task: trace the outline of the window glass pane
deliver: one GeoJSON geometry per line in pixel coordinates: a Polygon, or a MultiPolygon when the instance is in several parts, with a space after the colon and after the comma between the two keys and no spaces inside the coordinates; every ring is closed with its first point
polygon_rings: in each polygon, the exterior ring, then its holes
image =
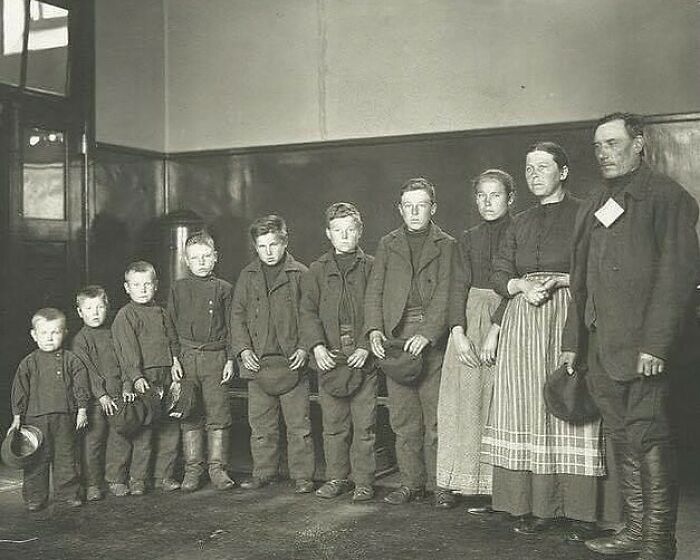
{"type": "Polygon", "coordinates": [[[28,48],[27,77],[27,88],[61,94],[65,94],[68,62],[68,10],[43,2],[32,0],[30,4],[30,14],[28,48]]]}
{"type": "Polygon", "coordinates": [[[1,39],[0,44],[1,51],[0,62],[0,81],[14,85],[19,85],[21,69],[21,54],[23,45],[24,23],[24,0],[0,0],[0,15],[2,24],[0,28],[1,39]]]}
{"type": "Polygon", "coordinates": [[[35,127],[31,127],[24,130],[23,192],[23,214],[25,218],[61,220],[65,220],[65,144],[63,132],[35,127]]]}

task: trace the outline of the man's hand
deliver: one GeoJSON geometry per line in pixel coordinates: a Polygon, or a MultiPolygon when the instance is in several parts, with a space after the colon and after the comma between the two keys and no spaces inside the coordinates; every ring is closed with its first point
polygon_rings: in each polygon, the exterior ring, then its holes
{"type": "Polygon", "coordinates": [[[141,377],[134,382],[134,387],[136,391],[137,392],[143,394],[150,388],[150,386],[147,380],[143,377],[141,377]]]}
{"type": "Polygon", "coordinates": [[[319,368],[323,372],[329,371],[335,367],[336,363],[333,356],[323,344],[317,344],[313,349],[314,357],[319,368]]]}
{"type": "Polygon", "coordinates": [[[487,366],[491,366],[495,364],[498,343],[500,332],[500,325],[492,324],[482,345],[481,351],[479,356],[482,364],[487,366]]]}
{"type": "Polygon", "coordinates": [[[404,345],[403,350],[409,353],[415,357],[419,356],[423,350],[430,342],[424,335],[417,334],[408,338],[404,345]]]}
{"type": "Polygon", "coordinates": [[[662,359],[647,353],[641,352],[639,354],[637,366],[637,373],[645,376],[646,377],[655,376],[664,372],[665,366],[665,361],[662,359]]]}
{"type": "Polygon", "coordinates": [[[369,333],[369,337],[370,345],[372,352],[377,358],[382,359],[386,358],[385,348],[384,350],[383,344],[387,339],[385,335],[379,330],[374,330],[369,333]]]}
{"type": "Polygon", "coordinates": [[[302,367],[305,363],[308,355],[306,351],[300,348],[295,351],[292,355],[288,357],[289,363],[289,368],[293,371],[295,371],[302,367]]]}
{"type": "Polygon", "coordinates": [[[21,416],[19,415],[15,415],[11,424],[7,432],[8,436],[12,431],[16,430],[19,430],[21,427],[21,416]]]}
{"type": "Polygon", "coordinates": [[[576,360],[577,356],[577,353],[572,351],[561,351],[559,361],[559,366],[566,365],[567,371],[570,375],[573,374],[576,360]]]}
{"type": "Polygon", "coordinates": [[[79,408],[77,413],[76,422],[76,430],[80,430],[86,428],[88,424],[87,412],[85,408],[79,408]]]}
{"type": "Polygon", "coordinates": [[[369,355],[369,350],[362,348],[356,348],[352,354],[348,357],[347,364],[349,367],[358,369],[363,367],[369,355]]]}
{"type": "Polygon", "coordinates": [[[107,416],[111,416],[115,414],[118,410],[118,406],[110,396],[106,394],[99,398],[99,402],[103,411],[107,416]]]}
{"type": "Polygon", "coordinates": [[[178,382],[182,380],[184,374],[182,366],[178,358],[173,356],[173,363],[171,367],[171,376],[173,381],[178,382]]]}
{"type": "Polygon", "coordinates": [[[245,368],[253,372],[258,372],[260,369],[260,364],[259,359],[253,350],[249,349],[246,349],[241,352],[241,360],[245,368]]]}
{"type": "Polygon", "coordinates": [[[133,391],[124,390],[122,393],[122,397],[125,403],[134,402],[134,401],[136,397],[137,396],[135,392],[133,391]]]}
{"type": "Polygon", "coordinates": [[[234,370],[234,365],[233,360],[228,359],[225,364],[222,373],[222,380],[220,384],[224,384],[230,381],[233,376],[234,370]]]}
{"type": "Polygon", "coordinates": [[[453,329],[452,334],[452,341],[454,345],[458,360],[462,364],[472,368],[478,368],[479,366],[478,353],[472,342],[464,333],[461,326],[458,331],[453,329]]]}

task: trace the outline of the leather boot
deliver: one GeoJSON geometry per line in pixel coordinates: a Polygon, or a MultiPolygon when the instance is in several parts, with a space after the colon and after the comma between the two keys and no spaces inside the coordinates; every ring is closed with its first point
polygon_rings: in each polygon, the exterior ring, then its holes
{"type": "Polygon", "coordinates": [[[676,453],[673,447],[664,445],[651,448],[643,455],[641,467],[642,489],[644,501],[644,535],[641,553],[638,560],[673,560],[676,555],[676,543],[675,534],[678,500],[678,491],[677,462],[676,453]]]}
{"type": "Polygon", "coordinates": [[[180,489],[185,492],[195,492],[200,486],[201,477],[204,471],[204,432],[201,428],[184,432],[182,436],[185,469],[184,478],[180,489]]]}
{"type": "Polygon", "coordinates": [[[640,465],[640,458],[632,454],[626,442],[615,440],[613,447],[623,501],[624,527],[614,535],[592,539],[585,541],[586,547],[595,552],[603,555],[612,556],[631,554],[640,552],[642,548],[642,529],[644,505],[643,507],[640,465]]]}
{"type": "Polygon", "coordinates": [[[211,430],[207,432],[208,436],[208,446],[209,476],[212,483],[217,490],[227,490],[234,487],[235,483],[228,475],[226,471],[228,455],[229,438],[228,430],[211,430]]]}

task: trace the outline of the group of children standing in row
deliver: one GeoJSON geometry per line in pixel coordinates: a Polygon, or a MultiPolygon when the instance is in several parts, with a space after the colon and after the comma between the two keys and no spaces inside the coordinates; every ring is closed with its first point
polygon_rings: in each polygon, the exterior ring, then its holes
{"type": "Polygon", "coordinates": [[[111,326],[105,324],[109,302],[104,289],[92,285],[77,293],[77,309],[85,325],[73,339],[72,351],[63,349],[67,320],[61,311],[48,307],[33,314],[31,335],[39,347],[20,363],[12,388],[13,430],[32,423],[45,433],[40,456],[24,469],[23,495],[29,511],[47,506],[51,466],[56,497],[74,506],[83,503],[78,471],[82,473],[87,501],[101,500],[106,487],[114,496],[143,495],[153,486],[165,492],[198,490],[206,469],[213,486],[224,491],[236,485],[227,473],[231,420],[228,387],[237,359],[241,377],[248,379],[248,417],[251,429],[252,477],[239,485],[246,490],[263,487],[278,477],[280,450],[280,412],[285,422],[289,473],[296,493],[314,492],[314,447],[309,409],[309,366],[318,372],[327,481],[315,493],[327,499],[352,491],[353,501],[371,500],[374,494],[377,375],[390,347],[397,344],[420,368],[411,379],[386,367],[391,426],[395,433],[401,486],[383,499],[398,505],[434,489],[436,505],[446,505],[448,491],[436,489],[437,411],[442,359],[449,329],[464,322],[464,304],[451,305],[451,274],[459,259],[457,242],[433,223],[435,188],[421,177],[403,184],[398,209],[404,224],[381,239],[374,259],[359,247],[363,220],[353,204],[339,202],[326,209],[326,235],[333,247],[307,268],[289,253],[287,225],[278,214],[255,219],[249,230],[257,258],[242,270],[235,287],[213,275],[218,256],[211,236],[200,232],[187,240],[185,254],[189,275],[173,284],[165,308],[154,303],[158,279],[153,265],[140,261],[127,266],[124,287],[131,301],[119,310],[111,326]],[[108,421],[124,406],[150,391],[166,392],[177,382],[194,392],[197,406],[181,421],[164,414],[129,438],[122,435],[108,421]],[[185,478],[174,479],[181,440],[185,478]],[[76,458],[76,430],[83,431],[80,470],[76,458]]]}

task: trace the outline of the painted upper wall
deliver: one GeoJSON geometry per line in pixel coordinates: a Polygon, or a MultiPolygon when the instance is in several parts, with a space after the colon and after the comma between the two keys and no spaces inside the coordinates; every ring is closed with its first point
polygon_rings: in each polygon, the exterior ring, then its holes
{"type": "Polygon", "coordinates": [[[171,151],[210,149],[583,120],[623,108],[650,114],[699,111],[700,107],[700,7],[695,0],[593,0],[584,2],[540,0],[315,0],[208,0],[206,10],[192,0],[164,0],[167,32],[167,148],[171,151]]]}
{"type": "Polygon", "coordinates": [[[164,152],[166,145],[165,98],[165,18],[162,0],[96,0],[95,14],[96,60],[96,135],[98,141],[164,152]]]}

